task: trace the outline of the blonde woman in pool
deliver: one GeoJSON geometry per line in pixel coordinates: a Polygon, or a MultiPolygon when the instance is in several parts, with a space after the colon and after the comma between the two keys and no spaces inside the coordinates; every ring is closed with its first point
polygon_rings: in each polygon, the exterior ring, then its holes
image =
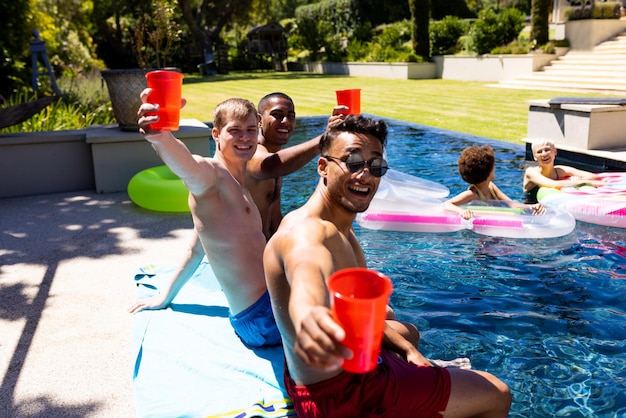
{"type": "Polygon", "coordinates": [[[538,162],[538,166],[526,168],[523,181],[524,203],[531,204],[537,203],[537,193],[540,187],[546,187],[559,188],[569,186],[591,185],[596,187],[607,184],[596,174],[564,165],[555,165],[555,160],[557,152],[554,142],[549,139],[542,139],[532,143],[531,147],[533,155],[533,159],[538,162]]]}

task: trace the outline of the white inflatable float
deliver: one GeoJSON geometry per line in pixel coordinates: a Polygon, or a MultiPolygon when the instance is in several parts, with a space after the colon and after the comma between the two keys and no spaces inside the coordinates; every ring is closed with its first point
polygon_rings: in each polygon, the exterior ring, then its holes
{"type": "Polygon", "coordinates": [[[626,173],[612,173],[608,172],[598,174],[608,183],[604,186],[596,187],[591,186],[565,187],[558,189],[541,187],[537,195],[538,200],[545,205],[563,210],[572,214],[576,220],[606,226],[626,228],[626,173]]]}
{"type": "Polygon", "coordinates": [[[436,182],[424,179],[414,176],[392,169],[388,169],[387,173],[382,178],[375,198],[385,199],[387,197],[411,199],[419,199],[423,197],[437,198],[439,199],[446,198],[450,193],[447,187],[436,182]]]}
{"type": "Polygon", "coordinates": [[[435,197],[421,190],[417,178],[403,174],[410,182],[398,182],[398,177],[387,182],[383,182],[367,211],[357,215],[357,223],[362,227],[370,229],[413,232],[446,233],[467,229],[485,235],[513,238],[547,238],[564,236],[572,232],[575,226],[575,218],[568,213],[554,208],[547,208],[546,213],[541,215],[534,215],[532,209],[514,206],[519,203],[498,201],[472,202],[466,207],[474,212],[473,218],[465,221],[459,213],[444,210],[442,196],[435,197]]]}

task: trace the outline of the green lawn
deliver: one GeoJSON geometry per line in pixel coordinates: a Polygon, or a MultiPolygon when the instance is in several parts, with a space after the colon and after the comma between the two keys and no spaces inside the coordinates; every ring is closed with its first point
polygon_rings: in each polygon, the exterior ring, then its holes
{"type": "Polygon", "coordinates": [[[231,97],[244,97],[256,103],[265,94],[276,91],[284,92],[293,98],[298,116],[312,116],[329,115],[335,103],[335,89],[361,88],[361,112],[391,118],[511,142],[520,142],[527,134],[528,99],[548,99],[559,96],[574,96],[605,97],[599,94],[509,89],[488,86],[488,83],[445,80],[398,80],[364,77],[334,76],[305,73],[246,72],[205,77],[186,75],[182,94],[188,101],[181,114],[181,118],[193,118],[206,122],[212,120],[212,111],[219,102],[231,97]]]}

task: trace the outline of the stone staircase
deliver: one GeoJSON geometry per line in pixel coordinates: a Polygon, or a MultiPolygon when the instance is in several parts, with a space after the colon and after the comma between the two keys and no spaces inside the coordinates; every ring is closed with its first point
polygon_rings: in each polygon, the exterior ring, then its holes
{"type": "Polygon", "coordinates": [[[571,91],[605,93],[626,95],[626,32],[622,32],[614,37],[599,44],[590,51],[571,51],[553,61],[541,70],[534,72],[530,75],[500,82],[498,87],[546,90],[571,91]]]}

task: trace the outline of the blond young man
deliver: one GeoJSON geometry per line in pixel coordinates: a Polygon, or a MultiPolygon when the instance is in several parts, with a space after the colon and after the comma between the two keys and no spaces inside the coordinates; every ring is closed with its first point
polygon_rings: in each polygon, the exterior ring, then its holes
{"type": "MultiPolygon", "coordinates": [[[[168,167],[182,179],[189,191],[189,204],[195,229],[204,251],[211,261],[211,266],[224,292],[230,308],[230,319],[235,331],[245,344],[256,347],[280,344],[280,337],[273,317],[270,312],[269,298],[263,273],[262,256],[266,240],[262,226],[262,219],[251,194],[245,186],[247,164],[257,150],[259,117],[253,102],[238,98],[229,99],[217,105],[214,112],[212,135],[216,148],[213,158],[192,155],[188,148],[170,132],[150,131],[148,126],[158,118],[154,113],[159,106],[146,102],[150,92],[147,88],[142,94],[142,104],[138,113],[141,132],[152,145],[168,167]]],[[[183,285],[184,279],[174,285],[176,291],[183,285]]]]}

